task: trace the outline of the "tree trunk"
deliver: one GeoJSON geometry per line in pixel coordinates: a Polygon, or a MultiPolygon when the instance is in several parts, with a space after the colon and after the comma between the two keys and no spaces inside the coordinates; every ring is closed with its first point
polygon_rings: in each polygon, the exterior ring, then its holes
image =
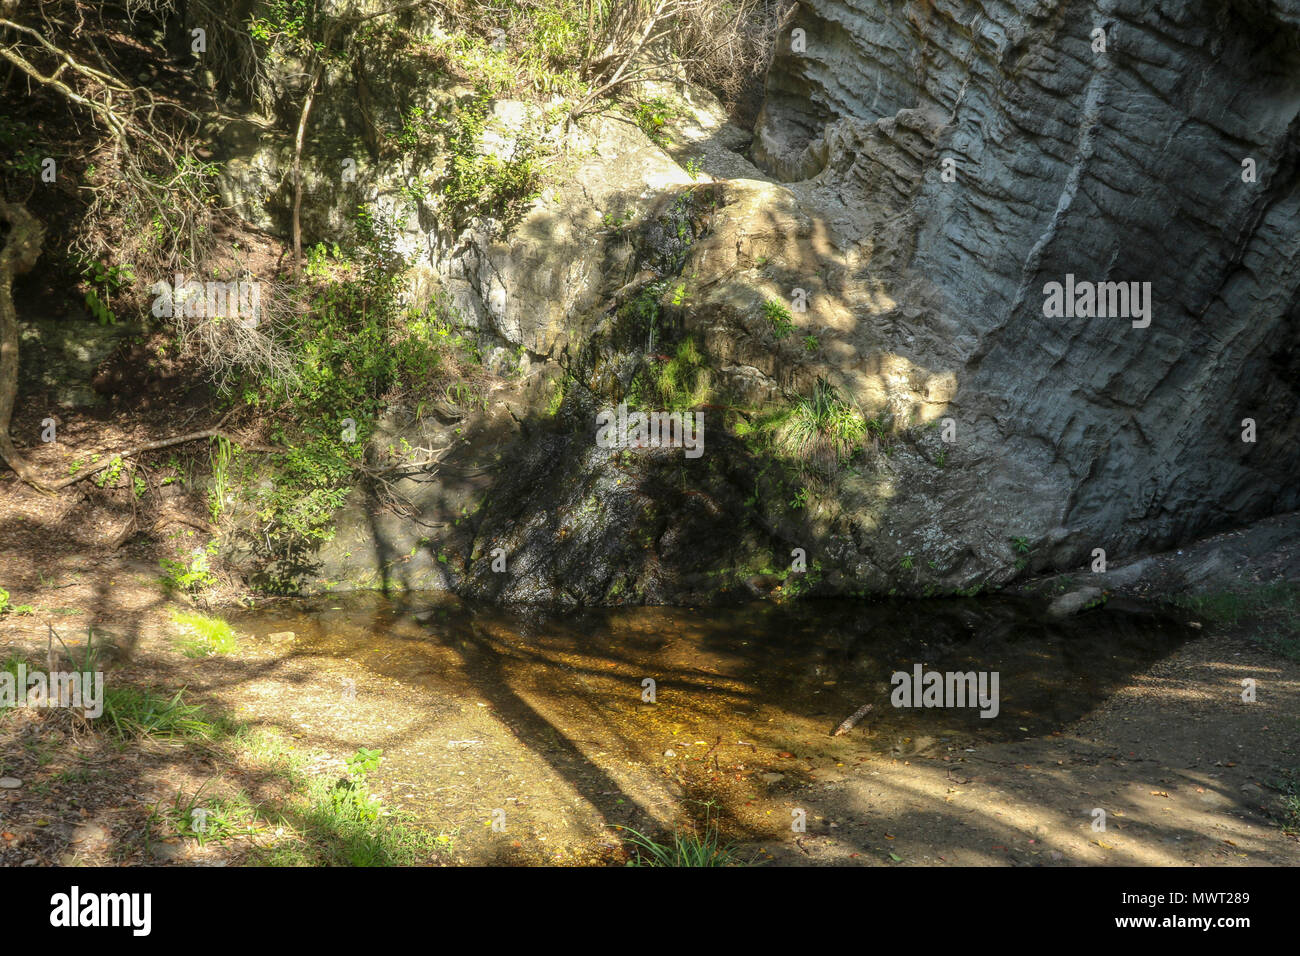
{"type": "Polygon", "coordinates": [[[294,185],[292,212],[292,234],[294,273],[296,279],[300,279],[302,270],[301,239],[301,219],[302,185],[301,158],[309,116],[314,102],[316,88],[325,64],[323,57],[311,75],[308,88],[296,133],[292,173],[294,185]]]}
{"type": "Polygon", "coordinates": [[[12,283],[15,276],[29,271],[35,264],[40,254],[44,233],[44,226],[21,205],[0,201],[0,218],[9,224],[9,235],[0,256],[0,457],[25,481],[39,490],[46,490],[37,473],[14,448],[9,432],[12,414],[18,386],[19,356],[19,332],[16,312],[12,296],[12,283]]]}

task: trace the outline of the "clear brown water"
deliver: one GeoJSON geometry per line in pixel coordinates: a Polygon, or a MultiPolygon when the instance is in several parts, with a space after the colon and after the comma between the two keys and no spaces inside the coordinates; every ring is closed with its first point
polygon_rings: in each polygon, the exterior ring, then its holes
{"type": "Polygon", "coordinates": [[[629,751],[656,752],[662,745],[661,722],[668,721],[688,735],[749,742],[782,729],[788,739],[824,736],[865,702],[876,706],[857,734],[859,743],[883,752],[917,736],[963,744],[1046,734],[1084,715],[1132,675],[1173,650],[1194,633],[1170,615],[1119,601],[1065,620],[1047,619],[1039,602],[1010,597],[903,602],[830,601],[699,609],[648,607],[582,610],[560,614],[475,607],[441,594],[388,597],[367,593],[288,602],[232,617],[242,630],[256,634],[293,630],[301,652],[337,657],[428,694],[431,708],[459,694],[484,700],[516,723],[516,734],[557,734],[572,739],[615,734],[629,751]],[[977,708],[895,708],[889,704],[890,674],[920,663],[926,670],[999,672],[1000,712],[994,719],[980,718],[977,708]],[[655,680],[657,701],[652,708],[641,700],[644,678],[655,680]]]}

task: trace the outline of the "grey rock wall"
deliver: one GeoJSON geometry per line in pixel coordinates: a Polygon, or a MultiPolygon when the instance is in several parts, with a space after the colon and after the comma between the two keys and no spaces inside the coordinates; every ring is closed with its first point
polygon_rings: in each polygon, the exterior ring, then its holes
{"type": "Polygon", "coordinates": [[[1300,378],[1295,357],[1300,336],[1300,178],[1300,3],[1120,0],[1109,3],[803,0],[783,27],[755,137],[754,158],[833,228],[840,254],[869,249],[873,267],[845,278],[844,293],[874,277],[901,303],[925,306],[917,320],[897,323],[880,347],[929,368],[952,369],[958,387],[946,413],[955,417],[968,468],[982,475],[973,499],[957,486],[946,508],[970,514],[967,524],[1014,523],[1057,563],[1081,562],[1098,545],[1115,554],[1173,543],[1197,532],[1300,506],[1300,378]],[[1151,325],[1137,329],[1126,318],[1045,318],[1043,286],[1069,273],[1081,280],[1152,283],[1151,325]],[[1241,441],[1243,418],[1256,419],[1258,442],[1241,441]],[[1256,182],[1243,182],[1245,159],[1254,160],[1256,182]],[[943,181],[944,159],[954,160],[955,181],[943,181]],[[1094,28],[1104,30],[1105,52],[1095,49],[1094,28]],[[801,30],[805,51],[791,49],[801,30]]]}

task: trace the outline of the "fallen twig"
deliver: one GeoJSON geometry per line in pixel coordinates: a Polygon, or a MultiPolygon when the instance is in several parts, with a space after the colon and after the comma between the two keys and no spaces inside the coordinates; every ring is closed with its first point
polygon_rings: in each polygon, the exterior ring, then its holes
{"type": "Polygon", "coordinates": [[[832,732],[831,736],[839,736],[848,732],[873,709],[874,705],[870,703],[864,705],[847,718],[832,732]]]}
{"type": "Polygon", "coordinates": [[[110,455],[101,463],[85,471],[63,479],[48,486],[52,490],[56,491],[82,480],[107,468],[117,459],[123,460],[144,452],[161,449],[183,443],[208,438],[221,437],[246,450],[267,453],[283,453],[285,449],[273,446],[268,446],[247,442],[222,430],[221,426],[230,412],[215,427],[170,438],[147,443],[110,455]]]}

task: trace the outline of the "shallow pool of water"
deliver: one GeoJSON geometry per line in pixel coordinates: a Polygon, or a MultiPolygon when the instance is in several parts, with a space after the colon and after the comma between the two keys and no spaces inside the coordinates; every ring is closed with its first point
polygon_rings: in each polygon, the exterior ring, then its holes
{"type": "Polygon", "coordinates": [[[1046,734],[1086,714],[1129,677],[1177,647],[1194,633],[1173,617],[1140,605],[1117,602],[1062,620],[1048,619],[1038,601],[1003,596],[918,602],[830,601],[698,609],[651,607],[582,610],[560,614],[473,606],[441,594],[415,594],[392,598],[368,593],[280,603],[231,617],[242,630],[258,635],[295,631],[297,652],[336,657],[427,693],[431,708],[462,695],[487,701],[515,725],[517,734],[559,734],[570,739],[614,736],[625,750],[647,753],[662,747],[665,721],[687,735],[738,742],[829,733],[866,702],[875,706],[852,735],[871,750],[886,751],[918,739],[953,745],[1046,734]],[[891,703],[891,674],[912,671],[918,664],[926,671],[997,673],[997,716],[981,718],[979,706],[897,707],[891,703]],[[654,704],[646,703],[647,680],[653,680],[654,704]]]}

